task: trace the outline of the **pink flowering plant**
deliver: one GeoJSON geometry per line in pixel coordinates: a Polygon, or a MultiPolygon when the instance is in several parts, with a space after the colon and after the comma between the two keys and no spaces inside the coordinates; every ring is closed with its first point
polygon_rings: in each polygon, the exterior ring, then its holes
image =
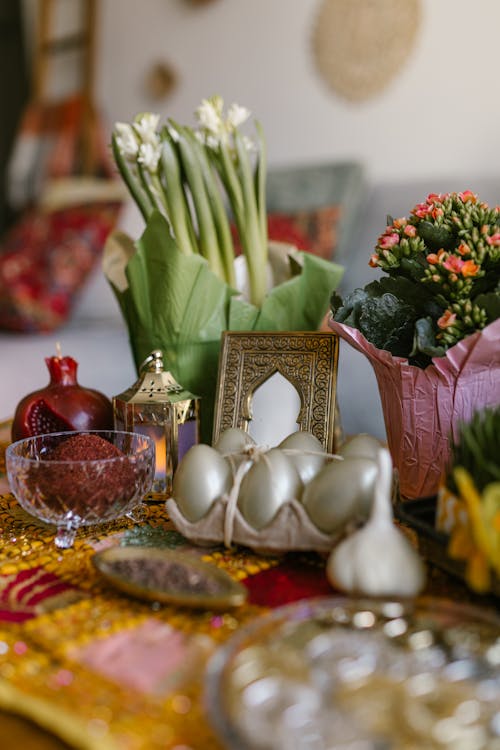
{"type": "Polygon", "coordinates": [[[470,191],[460,193],[430,194],[424,203],[416,204],[408,218],[388,219],[388,226],[379,238],[369,262],[372,267],[382,269],[387,275],[348,295],[343,302],[337,294],[331,296],[333,319],[359,330],[370,343],[397,356],[408,358],[410,364],[426,367],[433,357],[443,356],[447,349],[500,317],[500,207],[491,208],[470,191]]]}

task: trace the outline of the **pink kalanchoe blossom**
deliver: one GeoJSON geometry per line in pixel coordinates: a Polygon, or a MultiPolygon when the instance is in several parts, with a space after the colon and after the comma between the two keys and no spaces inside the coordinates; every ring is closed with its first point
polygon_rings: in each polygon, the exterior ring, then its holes
{"type": "Polygon", "coordinates": [[[444,203],[449,197],[449,193],[444,193],[440,194],[434,193],[430,193],[427,198],[426,201],[429,205],[433,205],[440,204],[444,203]]]}
{"type": "Polygon", "coordinates": [[[379,263],[378,264],[379,258],[378,254],[374,253],[370,256],[369,265],[372,267],[378,267],[379,263]]]}
{"type": "Polygon", "coordinates": [[[435,253],[431,253],[426,256],[426,259],[429,264],[434,265],[442,263],[443,259],[444,256],[445,258],[445,252],[443,249],[439,250],[437,254],[435,253]]]}
{"type": "Polygon", "coordinates": [[[404,228],[404,234],[409,237],[415,237],[417,234],[417,230],[415,226],[413,225],[406,225],[404,228]]]}
{"type": "Polygon", "coordinates": [[[430,211],[430,215],[435,219],[444,215],[444,213],[443,209],[437,206],[436,206],[430,211]]]}
{"type": "Polygon", "coordinates": [[[393,221],[393,227],[399,229],[407,226],[407,219],[404,217],[400,217],[402,218],[398,218],[393,221]]]}
{"type": "Polygon", "coordinates": [[[421,203],[416,205],[414,209],[412,210],[412,214],[418,218],[426,218],[431,210],[429,204],[421,203]]]}
{"type": "Polygon", "coordinates": [[[400,239],[399,235],[396,233],[392,233],[387,235],[383,235],[379,240],[379,246],[383,249],[388,249],[398,244],[400,239]]]}
{"type": "Polygon", "coordinates": [[[438,319],[437,323],[440,329],[445,329],[455,324],[457,316],[449,310],[446,310],[442,316],[438,319]]]}
{"type": "Polygon", "coordinates": [[[500,245],[500,233],[496,233],[491,236],[486,238],[487,243],[491,246],[495,246],[495,247],[500,245]]]}
{"type": "Polygon", "coordinates": [[[465,202],[469,202],[476,203],[477,201],[477,196],[470,190],[465,190],[467,191],[459,192],[458,194],[460,199],[465,203],[465,202]]]}
{"type": "Polygon", "coordinates": [[[463,256],[469,254],[470,254],[471,251],[469,247],[466,243],[461,243],[457,248],[457,252],[461,255],[463,256]]]}
{"type": "Polygon", "coordinates": [[[450,255],[442,264],[445,269],[453,273],[461,273],[463,267],[465,263],[462,259],[454,255],[450,255]]]}

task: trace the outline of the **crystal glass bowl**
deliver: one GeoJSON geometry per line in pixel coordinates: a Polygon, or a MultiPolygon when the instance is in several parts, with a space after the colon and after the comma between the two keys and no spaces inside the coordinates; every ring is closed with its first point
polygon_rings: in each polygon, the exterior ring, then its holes
{"type": "Polygon", "coordinates": [[[19,503],[30,514],[45,522],[57,525],[55,544],[64,549],[72,546],[77,529],[82,526],[93,525],[114,520],[133,511],[151,488],[154,474],[155,460],[154,441],[148,436],[129,432],[111,431],[86,431],[53,433],[27,438],[13,443],[6,448],[6,469],[11,490],[19,503]],[[96,440],[100,444],[96,453],[96,440]]]}

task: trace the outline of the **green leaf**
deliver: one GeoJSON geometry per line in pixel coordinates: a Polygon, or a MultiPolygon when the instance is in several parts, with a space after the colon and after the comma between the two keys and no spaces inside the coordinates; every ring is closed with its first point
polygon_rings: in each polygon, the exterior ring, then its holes
{"type": "Polygon", "coordinates": [[[415,308],[389,293],[385,293],[379,297],[368,297],[359,315],[359,328],[365,337],[377,348],[389,351],[395,356],[407,357],[413,342],[413,330],[415,322],[415,308]]]}
{"type": "Polygon", "coordinates": [[[421,353],[428,355],[430,357],[439,357],[445,355],[445,348],[436,344],[435,329],[431,318],[427,317],[416,320],[414,332],[413,347],[410,356],[414,357],[421,353]]]}
{"type": "Polygon", "coordinates": [[[302,273],[272,289],[264,301],[261,310],[261,318],[258,322],[258,330],[265,330],[264,322],[272,321],[272,330],[292,330],[296,331],[317,330],[328,310],[330,297],[332,289],[336,288],[343,274],[343,267],[307,253],[300,253],[303,263],[302,273]]]}
{"type": "Polygon", "coordinates": [[[417,230],[418,236],[420,236],[431,250],[437,250],[441,249],[450,250],[455,246],[456,239],[454,234],[447,228],[443,226],[437,226],[429,221],[423,220],[418,223],[417,230]]]}
{"type": "Polygon", "coordinates": [[[484,294],[479,294],[474,300],[474,304],[485,310],[488,317],[488,322],[492,322],[500,317],[500,295],[497,291],[484,294]]]}
{"type": "Polygon", "coordinates": [[[241,331],[250,330],[254,330],[261,313],[258,308],[246,301],[234,296],[229,300],[229,313],[228,330],[241,331]]]}
{"type": "MultiPolygon", "coordinates": [[[[421,318],[429,317],[434,320],[441,314],[442,309],[425,289],[405,277],[399,276],[389,276],[370,283],[363,289],[357,289],[347,296],[343,304],[335,309],[334,316],[335,320],[360,330],[368,341],[378,348],[390,351],[394,356],[409,357],[414,350],[415,342],[415,323],[421,318]]],[[[414,364],[425,366],[429,363],[428,357],[414,364]]]]}
{"type": "Polygon", "coordinates": [[[420,281],[424,275],[424,266],[426,263],[419,255],[418,258],[401,258],[400,265],[400,271],[405,276],[414,281],[420,281]]]}
{"type": "Polygon", "coordinates": [[[180,384],[202,398],[202,440],[210,442],[221,335],[224,330],[316,330],[327,312],[329,296],[338,283],[343,271],[342,267],[303,252],[303,268],[301,274],[271,290],[260,309],[237,296],[237,292],[218,278],[200,255],[186,255],[180,251],[169,232],[168,221],[156,210],[151,216],[142,237],[135,243],[136,251],[128,260],[125,272],[129,288],[120,291],[116,285],[114,290],[119,300],[128,328],[137,370],[154,348],[163,350],[166,365],[180,384]]]}

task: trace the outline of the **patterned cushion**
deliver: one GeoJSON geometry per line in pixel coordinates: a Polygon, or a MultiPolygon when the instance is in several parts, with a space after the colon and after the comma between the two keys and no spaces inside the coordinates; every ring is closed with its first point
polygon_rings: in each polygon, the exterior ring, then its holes
{"type": "Polygon", "coordinates": [[[0,246],[0,328],[23,332],[46,332],[54,330],[66,321],[79,291],[100,258],[105,239],[114,226],[120,206],[117,201],[68,207],[51,213],[33,210],[26,213],[18,223],[10,229],[0,246]]]}
{"type": "MultiPolygon", "coordinates": [[[[268,239],[286,243],[294,246],[299,250],[315,254],[327,260],[333,260],[338,240],[338,222],[341,215],[341,208],[337,206],[326,206],[321,208],[288,212],[268,212],[268,239]]],[[[232,224],[231,229],[235,251],[238,256],[242,250],[241,245],[236,227],[232,224]]]]}
{"type": "Polygon", "coordinates": [[[294,245],[300,250],[306,251],[328,260],[332,259],[336,250],[338,234],[337,227],[341,211],[340,207],[335,205],[315,209],[298,211],[291,213],[270,213],[268,217],[268,231],[269,239],[287,242],[294,245]]]}

